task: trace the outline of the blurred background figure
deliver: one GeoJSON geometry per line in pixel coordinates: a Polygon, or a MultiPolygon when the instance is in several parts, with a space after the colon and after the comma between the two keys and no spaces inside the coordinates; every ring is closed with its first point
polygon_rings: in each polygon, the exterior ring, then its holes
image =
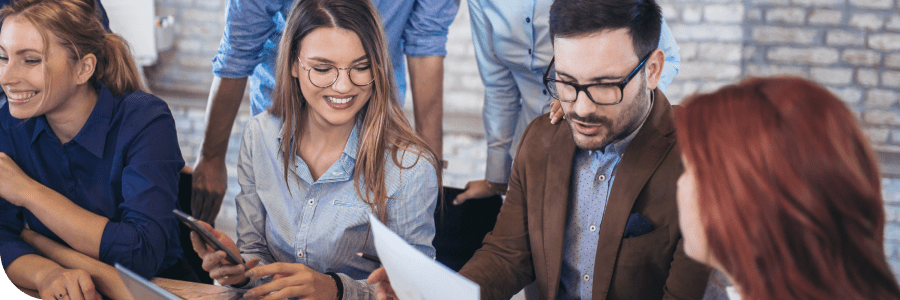
{"type": "Polygon", "coordinates": [[[800,78],[753,78],[708,94],[695,95],[687,100],[676,121],[678,139],[682,149],[685,171],[678,181],[678,206],[685,250],[688,256],[723,272],[732,280],[743,299],[899,299],[900,290],[885,258],[883,239],[885,220],[879,172],[873,152],[850,110],[835,96],[822,87],[800,78]]]}

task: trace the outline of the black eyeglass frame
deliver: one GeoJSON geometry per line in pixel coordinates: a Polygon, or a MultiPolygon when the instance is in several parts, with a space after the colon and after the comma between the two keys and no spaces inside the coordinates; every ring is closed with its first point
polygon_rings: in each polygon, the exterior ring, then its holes
{"type": "MultiPolygon", "coordinates": [[[[340,68],[332,65],[330,66],[338,70],[333,80],[330,84],[324,86],[320,86],[314,83],[312,80],[310,72],[315,66],[307,68],[302,62],[302,61],[298,56],[298,60],[303,70],[307,71],[308,79],[310,83],[317,87],[322,88],[327,88],[333,85],[338,79],[342,70],[346,70],[347,75],[349,80],[355,85],[360,87],[365,86],[372,84],[375,80],[374,73],[372,80],[365,84],[358,84],[353,81],[350,74],[350,70],[361,64],[371,64],[367,62],[361,62],[354,65],[348,68],[340,68]]],[[[370,73],[371,71],[371,65],[370,67],[370,73]]]]}
{"type": "Polygon", "coordinates": [[[597,105],[615,105],[621,103],[624,98],[624,89],[640,71],[649,57],[654,53],[651,50],[642,60],[621,82],[609,83],[595,83],[583,85],[565,81],[557,80],[549,78],[550,71],[554,65],[555,57],[551,59],[551,61],[543,77],[543,81],[545,88],[547,88],[553,98],[566,103],[572,103],[576,101],[578,93],[583,91],[588,97],[590,101],[597,105]],[[620,88],[620,98],[617,102],[611,103],[600,103],[594,100],[588,89],[588,88],[595,86],[614,86],[620,88]],[[549,86],[553,83],[562,83],[574,87],[576,91],[576,97],[572,100],[565,100],[561,99],[552,92],[554,89],[549,86]]]}

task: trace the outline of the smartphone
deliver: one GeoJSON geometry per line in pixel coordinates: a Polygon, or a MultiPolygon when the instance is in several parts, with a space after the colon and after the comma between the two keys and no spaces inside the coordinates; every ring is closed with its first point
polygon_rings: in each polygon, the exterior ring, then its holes
{"type": "Polygon", "coordinates": [[[233,264],[238,265],[238,264],[246,266],[242,261],[244,261],[239,256],[228,249],[207,230],[202,226],[191,216],[175,208],[172,212],[179,220],[191,229],[191,230],[199,235],[202,240],[215,251],[223,250],[226,254],[226,260],[233,264]]]}

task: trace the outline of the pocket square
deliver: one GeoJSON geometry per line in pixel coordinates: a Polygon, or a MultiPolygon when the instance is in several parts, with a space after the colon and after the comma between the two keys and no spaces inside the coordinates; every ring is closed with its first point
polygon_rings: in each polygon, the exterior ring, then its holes
{"type": "Polygon", "coordinates": [[[653,224],[651,223],[638,212],[634,212],[629,215],[626,225],[624,233],[624,238],[638,237],[648,233],[654,230],[653,224]]]}

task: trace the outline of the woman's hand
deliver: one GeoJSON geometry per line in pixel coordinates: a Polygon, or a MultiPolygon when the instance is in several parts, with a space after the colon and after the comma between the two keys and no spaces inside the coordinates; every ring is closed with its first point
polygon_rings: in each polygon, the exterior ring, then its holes
{"type": "Polygon", "coordinates": [[[0,152],[0,197],[17,206],[23,206],[26,204],[28,191],[32,190],[32,186],[37,183],[24,173],[21,169],[7,154],[0,152]]]}
{"type": "Polygon", "coordinates": [[[280,299],[296,297],[303,299],[311,299],[332,300],[336,298],[338,289],[334,280],[331,276],[317,272],[302,264],[296,263],[275,263],[258,267],[248,271],[245,275],[250,278],[257,278],[270,275],[274,275],[272,281],[268,283],[252,289],[245,293],[244,297],[250,299],[280,299]]]}
{"type": "Polygon", "coordinates": [[[47,272],[39,282],[39,294],[42,299],[49,300],[63,299],[70,300],[101,300],[100,294],[96,291],[95,286],[90,276],[86,271],[69,269],[58,267],[47,272]]]}
{"type": "MultiPolygon", "coordinates": [[[[215,251],[204,242],[195,232],[191,232],[191,237],[193,249],[203,261],[202,268],[210,273],[210,278],[217,280],[222,285],[235,285],[242,286],[247,284],[250,280],[243,274],[248,270],[254,268],[260,261],[256,258],[252,259],[246,263],[246,269],[240,264],[236,265],[226,260],[226,255],[224,251],[215,251]]],[[[198,220],[198,223],[207,230],[229,250],[236,254],[240,253],[234,242],[226,235],[222,232],[213,228],[205,222],[198,220]]]]}
{"type": "Polygon", "coordinates": [[[554,98],[551,104],[551,109],[550,114],[551,124],[555,124],[560,120],[565,118],[564,112],[561,108],[560,101],[554,98]]]}
{"type": "Polygon", "coordinates": [[[394,292],[391,285],[387,274],[384,268],[380,267],[371,273],[367,279],[367,283],[371,285],[375,285],[376,297],[377,300],[386,300],[394,297],[394,292]]]}

